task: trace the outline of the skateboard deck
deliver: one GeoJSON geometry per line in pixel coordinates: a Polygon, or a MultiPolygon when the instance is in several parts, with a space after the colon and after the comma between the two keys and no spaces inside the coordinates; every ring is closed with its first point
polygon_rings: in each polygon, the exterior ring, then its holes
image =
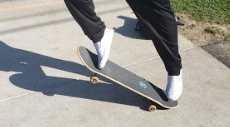
{"type": "Polygon", "coordinates": [[[79,47],[78,48],[78,54],[80,58],[83,63],[89,70],[93,72],[93,75],[90,80],[93,83],[97,83],[99,79],[98,76],[99,75],[104,77],[126,88],[148,99],[150,103],[150,105],[148,109],[149,111],[153,111],[157,108],[155,104],[159,105],[164,108],[168,109],[172,108],[176,108],[178,106],[178,102],[177,101],[173,101],[167,98],[164,91],[143,78],[137,75],[118,65],[113,62],[108,60],[104,68],[101,70],[97,68],[97,55],[92,52],[86,48],[81,46],[79,47]]]}

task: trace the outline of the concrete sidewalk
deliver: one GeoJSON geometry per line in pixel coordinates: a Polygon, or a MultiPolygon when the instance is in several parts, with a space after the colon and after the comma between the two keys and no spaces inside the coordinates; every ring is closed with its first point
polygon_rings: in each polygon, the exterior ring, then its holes
{"type": "MultiPolygon", "coordinates": [[[[89,77],[92,74],[82,64],[76,53],[77,46],[84,46],[95,52],[93,46],[69,13],[62,0],[35,0],[24,2],[16,0],[17,1],[7,1],[1,2],[0,7],[1,16],[0,19],[0,127],[76,127],[80,126],[89,127],[99,127],[103,126],[108,127],[153,127],[218,127],[225,127],[229,126],[230,120],[230,97],[230,70],[224,65],[206,52],[183,37],[179,35],[180,50],[183,61],[183,69],[184,89],[183,94],[179,100],[180,105],[178,108],[169,110],[158,110],[154,112],[150,112],[146,111],[148,104],[147,100],[132,92],[112,82],[102,78],[100,83],[96,85],[89,83],[89,77]]],[[[138,32],[134,31],[136,20],[135,16],[124,1],[118,0],[95,0],[97,11],[108,27],[112,28],[116,31],[110,57],[110,60],[143,77],[150,81],[160,88],[165,89],[167,77],[163,64],[156,51],[151,41],[144,39],[138,32]]]]}

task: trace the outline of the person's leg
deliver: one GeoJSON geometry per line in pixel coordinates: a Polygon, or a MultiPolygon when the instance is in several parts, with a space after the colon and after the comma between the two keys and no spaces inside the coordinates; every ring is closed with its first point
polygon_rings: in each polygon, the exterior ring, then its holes
{"type": "Polygon", "coordinates": [[[66,4],[67,7],[74,18],[80,26],[86,35],[95,43],[95,42],[99,42],[103,36],[104,32],[104,31],[106,27],[104,23],[96,14],[94,10],[95,10],[94,4],[92,0],[64,0],[66,4]]]}
{"type": "Polygon", "coordinates": [[[74,18],[80,26],[84,32],[86,36],[88,36],[89,39],[91,39],[95,46],[98,56],[98,68],[101,69],[104,67],[108,59],[109,55],[110,49],[112,42],[114,31],[114,30],[106,28],[105,24],[101,20],[96,14],[94,4],[92,0],[64,0],[66,4],[67,7],[74,18]]]}
{"type": "Polygon", "coordinates": [[[174,100],[178,99],[181,94],[183,86],[182,85],[182,75],[181,68],[182,70],[181,59],[178,49],[178,43],[177,22],[176,24],[174,13],[171,8],[169,0],[126,0],[143,26],[146,31],[151,38],[160,56],[164,63],[166,69],[168,73],[168,82],[166,90],[166,93],[169,98],[174,100]]]}

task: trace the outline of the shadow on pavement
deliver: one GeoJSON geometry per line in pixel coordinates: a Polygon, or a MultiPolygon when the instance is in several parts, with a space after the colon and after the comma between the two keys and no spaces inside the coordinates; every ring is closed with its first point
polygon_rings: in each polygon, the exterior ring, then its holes
{"type": "Polygon", "coordinates": [[[126,37],[137,39],[144,40],[142,39],[146,40],[150,40],[147,38],[146,37],[146,36],[142,34],[138,31],[135,30],[137,22],[138,22],[138,20],[133,18],[122,16],[120,16],[116,17],[124,20],[124,24],[123,26],[118,28],[114,28],[115,32],[120,34],[126,37]]]}
{"type": "MultiPolygon", "coordinates": [[[[25,89],[33,91],[41,92],[45,95],[49,96],[53,96],[54,94],[68,96],[76,97],[94,100],[116,103],[120,104],[136,106],[141,109],[146,110],[148,104],[147,100],[140,96],[116,84],[113,85],[104,83],[100,83],[96,85],[92,84],[89,80],[84,81],[84,80],[69,79],[64,77],[64,74],[62,78],[58,77],[47,76],[42,70],[41,66],[44,66],[68,72],[70,72],[86,76],[91,76],[92,73],[83,66],[77,63],[62,60],[24,50],[15,48],[8,46],[5,42],[0,41],[0,71],[11,72],[16,72],[9,77],[10,82],[16,86],[25,89]]],[[[111,83],[111,82],[103,78],[100,80],[111,83]]]]}

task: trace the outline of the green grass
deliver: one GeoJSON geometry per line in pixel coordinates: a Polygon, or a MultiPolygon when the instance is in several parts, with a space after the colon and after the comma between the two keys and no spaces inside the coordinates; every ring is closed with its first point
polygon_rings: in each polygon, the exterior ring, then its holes
{"type": "Polygon", "coordinates": [[[225,24],[230,24],[230,0],[171,0],[171,4],[174,11],[180,13],[187,14],[193,19],[197,21],[207,21],[212,23],[225,24]]]}
{"type": "Polygon", "coordinates": [[[217,36],[225,36],[224,31],[216,27],[212,26],[213,27],[208,27],[204,29],[206,32],[217,36]]]}
{"type": "Polygon", "coordinates": [[[207,33],[213,34],[213,35],[222,37],[224,41],[230,41],[230,34],[227,34],[222,30],[214,26],[210,26],[212,27],[208,27],[204,29],[207,33]]]}
{"type": "Polygon", "coordinates": [[[224,35],[224,41],[230,41],[230,35],[226,35],[225,37],[224,35]]]}

